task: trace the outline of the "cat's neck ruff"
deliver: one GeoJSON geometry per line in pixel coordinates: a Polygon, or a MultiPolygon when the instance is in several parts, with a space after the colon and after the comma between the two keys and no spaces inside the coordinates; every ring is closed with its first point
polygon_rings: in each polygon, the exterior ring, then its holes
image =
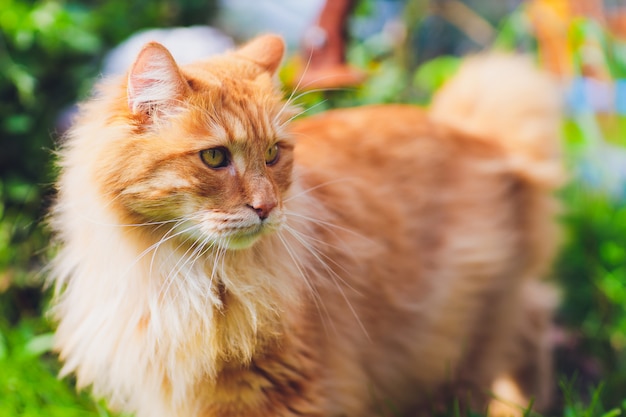
{"type": "MultiPolygon", "coordinates": [[[[246,365],[258,354],[281,338],[291,311],[299,305],[304,276],[296,259],[305,259],[304,249],[287,233],[278,232],[264,237],[250,249],[225,251],[213,250],[199,252],[196,247],[181,245],[181,240],[157,238],[154,229],[160,225],[143,226],[123,225],[111,204],[103,203],[94,191],[86,191],[72,200],[76,204],[59,208],[58,220],[73,218],[73,225],[81,225],[66,230],[65,245],[56,260],[55,271],[58,288],[63,288],[53,314],[62,318],[57,333],[57,343],[62,346],[61,355],[66,362],[62,373],[76,372],[79,385],[94,384],[94,393],[125,403],[124,392],[153,384],[156,393],[162,381],[167,381],[174,402],[192,388],[194,381],[216,377],[226,362],[246,365]],[[97,377],[107,373],[116,376],[116,380],[126,380],[129,386],[114,388],[97,377]],[[128,369],[138,370],[130,375],[128,369]]],[[[307,222],[299,221],[288,227],[304,231],[307,222]]]]}

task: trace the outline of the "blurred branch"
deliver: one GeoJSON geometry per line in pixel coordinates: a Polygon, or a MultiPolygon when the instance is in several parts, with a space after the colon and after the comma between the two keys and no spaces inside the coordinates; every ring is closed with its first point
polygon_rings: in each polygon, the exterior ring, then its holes
{"type": "Polygon", "coordinates": [[[432,9],[433,14],[437,14],[455,26],[473,41],[480,45],[485,46],[490,44],[496,36],[496,31],[489,22],[472,9],[460,1],[456,0],[446,0],[442,1],[433,2],[432,9]]]}

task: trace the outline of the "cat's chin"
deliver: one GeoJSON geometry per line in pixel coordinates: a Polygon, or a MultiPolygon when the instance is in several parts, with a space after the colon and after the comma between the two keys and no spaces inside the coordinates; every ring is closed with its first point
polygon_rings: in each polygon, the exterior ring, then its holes
{"type": "Polygon", "coordinates": [[[214,241],[216,246],[221,249],[230,250],[240,250],[249,249],[264,237],[275,232],[280,229],[284,221],[283,216],[277,216],[267,221],[254,224],[243,225],[240,227],[230,229],[226,231],[222,230],[215,233],[215,231],[208,232],[209,235],[217,236],[214,241]]]}
{"type": "Polygon", "coordinates": [[[218,244],[221,248],[231,250],[242,250],[250,248],[260,239],[263,234],[260,232],[256,233],[252,233],[226,237],[219,240],[218,244]]]}
{"type": "Polygon", "coordinates": [[[261,227],[250,230],[236,232],[229,235],[220,237],[216,243],[220,248],[228,250],[242,250],[250,248],[256,244],[263,237],[273,232],[276,228],[269,226],[261,227]]]}

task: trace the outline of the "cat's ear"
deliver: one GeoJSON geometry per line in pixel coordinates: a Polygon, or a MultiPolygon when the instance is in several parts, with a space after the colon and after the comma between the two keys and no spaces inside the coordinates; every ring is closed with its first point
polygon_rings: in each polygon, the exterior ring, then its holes
{"type": "Polygon", "coordinates": [[[275,74],[282,61],[285,51],[285,44],[283,40],[280,36],[269,34],[257,37],[237,50],[237,54],[252,61],[271,74],[275,74]]]}
{"type": "Polygon", "coordinates": [[[161,44],[154,42],[150,42],[143,47],[132,66],[128,76],[127,89],[127,96],[129,108],[133,114],[144,113],[151,115],[159,111],[165,112],[176,105],[188,91],[189,87],[185,79],[170,52],[161,44]]]}

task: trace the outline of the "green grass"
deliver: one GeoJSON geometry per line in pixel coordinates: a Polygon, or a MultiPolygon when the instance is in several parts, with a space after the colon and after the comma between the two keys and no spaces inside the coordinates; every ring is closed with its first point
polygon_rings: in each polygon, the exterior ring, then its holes
{"type": "Polygon", "coordinates": [[[81,417],[90,416],[105,417],[110,415],[103,406],[93,401],[87,393],[76,393],[72,380],[58,380],[59,364],[56,357],[49,353],[52,336],[51,330],[44,319],[36,317],[22,319],[14,325],[9,325],[4,319],[0,327],[0,415],[7,417],[17,416],[24,417],[81,417]]]}

